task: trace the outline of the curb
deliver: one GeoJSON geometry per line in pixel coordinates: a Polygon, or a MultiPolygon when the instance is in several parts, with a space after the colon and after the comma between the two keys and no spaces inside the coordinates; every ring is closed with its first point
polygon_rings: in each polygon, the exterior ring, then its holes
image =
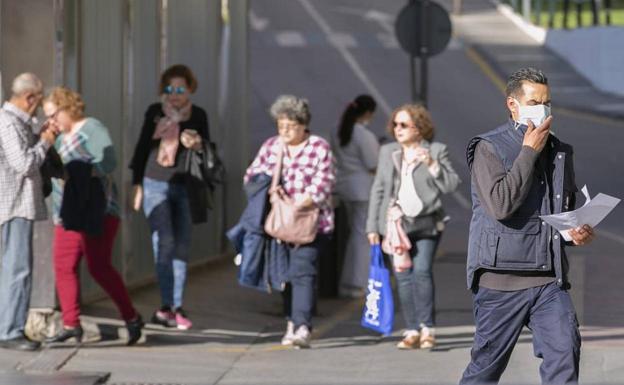
{"type": "MultiPolygon", "coordinates": [[[[582,105],[566,104],[561,104],[553,110],[572,116],[577,116],[580,118],[585,118],[608,125],[613,125],[622,127],[624,119],[624,111],[603,111],[587,107],[582,105]]],[[[505,78],[509,75],[489,53],[481,44],[469,44],[466,49],[468,56],[474,56],[476,55],[488,68],[487,72],[481,65],[482,69],[499,90],[504,93],[505,78]],[[474,53],[471,55],[470,51],[474,53]]],[[[476,59],[473,57],[472,60],[476,59]]]]}
{"type": "Polygon", "coordinates": [[[546,38],[547,30],[541,27],[536,26],[531,23],[527,22],[524,18],[518,15],[511,6],[506,4],[502,4],[499,0],[490,0],[492,4],[496,6],[498,12],[505,16],[524,32],[526,34],[538,43],[544,45],[546,38]]]}

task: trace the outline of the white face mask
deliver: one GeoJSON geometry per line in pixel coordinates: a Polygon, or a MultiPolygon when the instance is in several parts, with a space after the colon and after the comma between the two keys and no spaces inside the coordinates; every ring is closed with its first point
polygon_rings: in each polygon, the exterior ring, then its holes
{"type": "Polygon", "coordinates": [[[541,125],[551,114],[551,107],[542,104],[531,106],[523,106],[516,100],[519,107],[518,114],[518,120],[520,124],[528,125],[528,120],[532,121],[535,127],[541,125]]]}

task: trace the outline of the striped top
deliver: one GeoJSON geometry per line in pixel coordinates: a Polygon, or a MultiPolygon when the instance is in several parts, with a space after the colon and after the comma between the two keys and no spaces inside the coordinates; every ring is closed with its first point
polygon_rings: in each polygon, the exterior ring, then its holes
{"type": "MultiPolygon", "coordinates": [[[[83,125],[75,133],[62,133],[56,140],[55,147],[64,164],[77,160],[93,164],[93,173],[102,181],[107,201],[106,213],[110,215],[119,216],[118,192],[112,176],[117,164],[113,144],[107,128],[99,121],[93,118],[87,118],[83,125]]],[[[60,216],[64,185],[65,180],[54,178],[52,194],[53,202],[53,215],[54,223],[58,225],[62,223],[60,216]]]]}

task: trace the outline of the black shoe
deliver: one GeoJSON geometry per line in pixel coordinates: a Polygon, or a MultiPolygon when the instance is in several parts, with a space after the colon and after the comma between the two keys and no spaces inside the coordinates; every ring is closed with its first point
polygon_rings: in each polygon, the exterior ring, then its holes
{"type": "Polygon", "coordinates": [[[142,328],[144,327],[144,323],[141,316],[139,314],[135,320],[126,322],[126,326],[128,331],[128,335],[129,337],[127,342],[127,346],[134,345],[140,338],[142,334],[142,328]]]}
{"type": "Polygon", "coordinates": [[[82,340],[83,334],[83,329],[79,326],[71,329],[64,328],[54,336],[46,338],[44,342],[49,343],[64,342],[67,340],[74,337],[79,344],[82,340]]]}
{"type": "Polygon", "coordinates": [[[15,350],[28,351],[34,351],[40,349],[41,343],[37,341],[33,341],[24,336],[19,337],[7,340],[0,340],[0,348],[11,349],[15,350]]]}

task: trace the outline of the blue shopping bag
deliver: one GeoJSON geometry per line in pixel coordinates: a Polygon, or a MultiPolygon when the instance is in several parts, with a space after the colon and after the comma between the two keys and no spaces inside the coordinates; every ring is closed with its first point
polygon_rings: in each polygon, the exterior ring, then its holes
{"type": "Polygon", "coordinates": [[[383,255],[381,250],[381,246],[378,244],[371,246],[371,258],[367,291],[366,300],[361,321],[362,326],[376,331],[385,335],[391,334],[393,328],[394,312],[394,308],[392,290],[390,280],[390,272],[384,265],[383,255]]]}

